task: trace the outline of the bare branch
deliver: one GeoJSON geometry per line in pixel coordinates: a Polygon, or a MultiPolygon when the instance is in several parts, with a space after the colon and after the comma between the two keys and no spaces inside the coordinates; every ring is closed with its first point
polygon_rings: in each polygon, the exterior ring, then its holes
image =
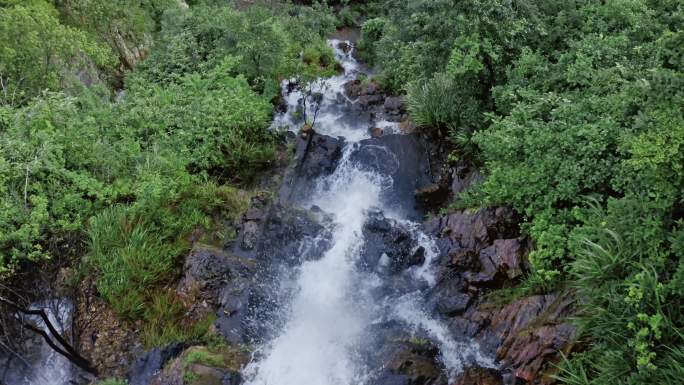
{"type": "Polygon", "coordinates": [[[23,327],[36,333],[42,336],[51,348],[68,359],[79,367],[92,374],[97,374],[96,370],[88,360],[83,357],[72,347],[70,343],[66,341],[56,329],[43,309],[27,309],[10,300],[0,296],[0,302],[8,306],[13,309],[26,315],[34,315],[40,317],[50,332],[50,336],[44,331],[28,323],[22,321],[23,327]],[[51,339],[53,338],[62,346],[59,346],[51,339]]]}

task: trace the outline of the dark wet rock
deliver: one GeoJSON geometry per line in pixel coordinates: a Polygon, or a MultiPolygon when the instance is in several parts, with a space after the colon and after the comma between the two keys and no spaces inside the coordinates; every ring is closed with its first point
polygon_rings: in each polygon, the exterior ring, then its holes
{"type": "Polygon", "coordinates": [[[480,251],[479,258],[480,268],[478,272],[467,274],[466,279],[470,282],[477,284],[489,284],[493,283],[499,286],[507,279],[515,279],[521,276],[525,268],[526,260],[524,259],[525,251],[521,241],[517,239],[496,239],[492,245],[480,251]]]}
{"type": "Polygon", "coordinates": [[[178,292],[186,292],[198,290],[204,290],[208,288],[215,288],[231,280],[239,277],[245,275],[245,271],[251,270],[252,262],[243,261],[239,258],[232,256],[221,250],[210,246],[202,245],[197,245],[186,258],[183,269],[183,276],[178,285],[178,292]]]}
{"type": "Polygon", "coordinates": [[[356,79],[348,82],[343,85],[345,95],[349,98],[352,99],[357,99],[361,94],[362,90],[361,81],[356,79]]]}
{"type": "MultiPolygon", "coordinates": [[[[234,343],[245,343],[251,334],[250,311],[255,288],[255,277],[258,270],[258,263],[254,259],[235,255],[231,252],[205,245],[196,245],[186,259],[181,280],[179,282],[176,290],[179,296],[188,309],[188,314],[194,319],[201,319],[210,314],[216,314],[217,318],[214,322],[215,329],[225,340],[234,343]]],[[[254,218],[257,211],[245,215],[254,218]]],[[[257,223],[252,220],[247,223],[257,223]]]]}
{"type": "MultiPolygon", "coordinates": [[[[408,214],[413,214],[416,210],[413,195],[416,188],[430,183],[429,162],[421,139],[419,134],[402,135],[390,134],[379,138],[367,139],[360,142],[358,148],[351,154],[350,159],[360,164],[365,168],[387,177],[391,177],[393,182],[392,189],[385,192],[384,200],[390,205],[401,209],[408,214]]],[[[423,214],[416,213],[415,217],[423,214]]]]}
{"type": "Polygon", "coordinates": [[[370,214],[368,219],[364,226],[363,231],[365,239],[364,247],[361,253],[361,260],[366,268],[373,269],[380,267],[387,267],[392,272],[400,272],[410,267],[422,264],[425,259],[425,251],[423,247],[418,246],[416,242],[412,237],[410,232],[394,221],[386,218],[379,212],[375,212],[370,214]]]}
{"type": "Polygon", "coordinates": [[[478,170],[462,162],[458,162],[460,164],[453,168],[451,176],[450,190],[455,199],[458,199],[459,195],[469,187],[477,183],[482,180],[482,176],[478,170]]]}
{"type": "Polygon", "coordinates": [[[382,136],[384,132],[384,131],[382,128],[378,127],[373,127],[369,129],[372,138],[378,138],[382,136]]]}
{"type": "Polygon", "coordinates": [[[481,250],[493,243],[494,239],[501,238],[513,238],[519,235],[518,218],[512,210],[507,208],[498,208],[478,210],[474,212],[466,211],[458,211],[431,219],[424,227],[437,236],[448,238],[455,249],[481,250]]]}
{"type": "Polygon", "coordinates": [[[406,110],[403,102],[400,97],[387,97],[384,102],[383,106],[386,112],[394,114],[398,114],[406,110]]]}
{"type": "Polygon", "coordinates": [[[268,207],[262,210],[264,215],[258,215],[259,226],[254,247],[249,250],[243,249],[239,241],[243,235],[238,234],[238,240],[233,248],[235,254],[254,261],[257,265],[256,273],[251,280],[232,282],[223,287],[219,297],[221,305],[215,325],[223,336],[232,342],[239,343],[247,342],[253,344],[259,343],[273,331],[271,320],[280,314],[280,304],[284,303],[280,296],[286,295],[277,285],[284,270],[290,271],[293,266],[298,266],[307,261],[319,259],[330,246],[331,236],[328,228],[331,218],[315,206],[308,210],[295,208],[291,204],[276,202],[264,204],[268,207]]]}
{"type": "Polygon", "coordinates": [[[330,219],[319,211],[298,209],[278,203],[272,206],[269,214],[263,223],[256,247],[256,258],[263,261],[282,263],[290,265],[297,265],[304,261],[318,259],[329,246],[330,238],[325,236],[327,231],[324,225],[330,219]]]}
{"type": "Polygon", "coordinates": [[[380,94],[364,94],[362,90],[362,94],[358,98],[358,103],[361,108],[365,110],[371,107],[371,106],[378,105],[382,104],[384,100],[384,96],[380,94]]]}
{"type": "Polygon", "coordinates": [[[288,81],[287,85],[286,86],[286,90],[287,94],[289,94],[295,91],[300,87],[297,81],[288,81]]]}
{"type": "Polygon", "coordinates": [[[340,41],[337,46],[341,51],[345,53],[349,53],[351,51],[352,47],[349,43],[345,41],[340,41]]]}
{"type": "Polygon", "coordinates": [[[339,159],[344,141],[338,138],[334,138],[314,133],[312,137],[304,157],[300,162],[300,171],[309,178],[313,178],[332,173],[336,166],[339,159]]]}
{"type": "Polygon", "coordinates": [[[498,370],[490,368],[472,367],[464,370],[464,371],[456,380],[452,385],[504,385],[502,374],[498,370]]]}
{"type": "Polygon", "coordinates": [[[459,314],[466,310],[471,301],[471,296],[466,293],[453,293],[452,295],[444,296],[446,295],[441,295],[437,303],[437,310],[442,314],[449,316],[454,316],[459,314]]]}
{"type": "Polygon", "coordinates": [[[433,209],[439,206],[444,203],[448,196],[449,190],[438,184],[432,183],[425,186],[416,189],[414,193],[416,201],[423,207],[429,209],[433,209]]]}
{"type": "Polygon", "coordinates": [[[237,256],[223,250],[204,245],[196,245],[186,259],[183,271],[183,275],[176,289],[179,296],[189,309],[189,313],[196,319],[200,319],[210,313],[217,313],[217,318],[214,324],[219,332],[229,341],[236,343],[243,342],[246,334],[247,321],[251,292],[257,268],[256,261],[237,256]]]}
{"type": "Polygon", "coordinates": [[[331,174],[336,167],[341,155],[341,151],[344,141],[342,138],[333,138],[328,136],[317,134],[313,129],[309,128],[299,133],[296,145],[295,159],[292,166],[285,174],[280,193],[280,199],[284,201],[289,201],[296,200],[309,195],[312,185],[311,181],[318,177],[331,174]]]}
{"type": "Polygon", "coordinates": [[[379,85],[373,81],[371,81],[366,84],[365,88],[363,88],[362,93],[364,95],[377,95],[382,93],[382,91],[379,85]]]}
{"type": "Polygon", "coordinates": [[[162,348],[156,348],[146,353],[136,360],[129,371],[127,378],[130,385],[148,385],[156,375],[160,373],[166,363],[172,359],[180,355],[183,351],[185,347],[183,344],[175,343],[162,348]]]}
{"type": "Polygon", "coordinates": [[[379,106],[384,105],[385,97],[379,85],[372,81],[364,83],[357,79],[356,80],[352,80],[344,84],[344,93],[349,99],[357,101],[358,105],[361,109],[366,110],[374,106],[379,106]]]}
{"type": "Polygon", "coordinates": [[[380,355],[382,358],[382,362],[386,363],[383,367],[383,372],[379,375],[377,384],[416,384],[447,385],[447,380],[444,368],[440,362],[438,356],[439,352],[438,348],[428,341],[418,338],[397,340],[385,344],[381,350],[380,355]]]}
{"type": "Polygon", "coordinates": [[[532,296],[523,298],[492,312],[489,316],[491,324],[481,337],[481,343],[485,349],[494,350],[503,367],[512,370],[515,376],[530,383],[550,384],[555,381],[549,376],[554,374],[555,367],[551,364],[559,362],[561,358],[560,351],[569,349],[576,335],[576,328],[568,322],[568,318],[573,312],[573,297],[568,294],[550,294],[532,296]]]}
{"type": "Polygon", "coordinates": [[[406,118],[406,109],[403,101],[401,97],[387,97],[384,101],[383,106],[384,112],[388,120],[396,122],[400,122],[406,118]]]}
{"type": "MultiPolygon", "coordinates": [[[[448,324],[447,325],[453,336],[461,340],[472,339],[482,331],[483,327],[486,327],[481,322],[477,322],[470,319],[466,318],[466,316],[457,316],[449,319],[448,324]]],[[[488,354],[492,354],[491,351],[487,351],[488,354]]]]}

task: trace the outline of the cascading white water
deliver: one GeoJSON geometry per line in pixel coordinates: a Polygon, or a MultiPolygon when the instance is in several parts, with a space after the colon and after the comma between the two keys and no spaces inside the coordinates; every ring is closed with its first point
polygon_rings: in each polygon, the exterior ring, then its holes
{"type": "Polygon", "coordinates": [[[320,260],[307,262],[302,265],[291,307],[291,314],[284,330],[266,349],[264,359],[249,366],[245,372],[251,385],[326,385],[346,385],[360,382],[363,371],[359,369],[360,363],[355,360],[353,352],[365,327],[370,321],[371,313],[358,304],[365,302],[357,294],[355,285],[354,259],[363,243],[362,228],[366,220],[366,211],[380,204],[381,187],[384,183],[380,176],[355,168],[349,160],[350,148],[348,148],[337,172],[327,179],[326,187],[319,189],[313,203],[334,216],[335,224],[333,232],[332,246],[320,260]]]}
{"type": "MultiPolygon", "coordinates": [[[[22,362],[16,361],[16,365],[9,371],[16,370],[16,373],[5,373],[11,384],[24,385],[64,385],[71,384],[72,375],[74,371],[72,365],[69,360],[55,351],[39,335],[35,335],[29,340],[25,340],[26,348],[25,357],[22,362]]],[[[44,309],[50,322],[60,334],[71,332],[71,324],[73,316],[74,306],[72,302],[66,299],[50,299],[31,304],[30,309],[44,309]]],[[[38,315],[24,316],[17,313],[16,317],[26,317],[26,321],[30,322],[43,331],[49,333],[48,327],[38,315]]]]}
{"type": "MultiPolygon", "coordinates": [[[[289,306],[283,306],[288,313],[285,325],[276,338],[261,347],[259,353],[243,372],[249,385],[353,385],[365,384],[375,368],[368,368],[357,354],[366,343],[365,334],[373,323],[387,318],[402,322],[407,328],[426,333],[441,350],[440,358],[451,376],[462,371],[466,357],[484,366],[494,366],[493,362],[480,355],[477,345],[473,343],[456,343],[443,323],[431,318],[422,308],[420,292],[411,293],[395,298],[374,299],[370,292],[383,280],[376,274],[358,271],[355,263],[364,244],[363,228],[371,209],[383,211],[399,225],[405,227],[425,250],[425,263],[412,269],[414,279],[423,281],[429,286],[436,284],[431,264],[438,255],[438,251],[432,239],[420,231],[419,225],[389,211],[382,199],[383,190],[392,188],[392,178],[368,170],[353,162],[350,156],[361,140],[369,137],[368,127],[344,119],[345,109],[335,105],[351,103],[343,94],[344,83],[355,78],[359,67],[350,54],[337,48],[339,41],[333,40],[332,45],[345,70],[344,74],[328,79],[318,80],[313,87],[322,94],[315,128],[316,132],[331,136],[343,136],[347,142],[342,158],[333,174],[313,183],[317,183],[318,187],[310,203],[317,206],[333,217],[331,248],[318,260],[304,262],[300,269],[289,306]]],[[[287,112],[277,116],[273,126],[298,130],[296,120],[287,112]]],[[[287,92],[283,86],[290,112],[302,105],[303,91],[287,92]]],[[[310,102],[306,108],[314,108],[310,102]]]]}
{"type": "Polygon", "coordinates": [[[347,107],[355,103],[344,94],[344,86],[347,82],[355,80],[361,72],[361,67],[353,56],[353,49],[345,52],[337,46],[342,42],[336,39],[332,39],[328,42],[334,50],[336,58],[343,68],[343,72],[333,77],[316,80],[303,89],[297,87],[289,89],[294,80],[283,81],[282,88],[283,97],[288,107],[286,111],[276,115],[272,124],[272,128],[285,128],[296,132],[303,122],[302,118],[306,116],[306,120],[313,121],[315,115],[315,127],[317,132],[334,137],[340,136],[351,142],[357,142],[363,139],[370,138],[369,127],[380,127],[387,133],[398,132],[398,123],[375,117],[364,126],[359,126],[360,122],[349,119],[347,107]],[[319,101],[313,95],[319,95],[319,101]]]}

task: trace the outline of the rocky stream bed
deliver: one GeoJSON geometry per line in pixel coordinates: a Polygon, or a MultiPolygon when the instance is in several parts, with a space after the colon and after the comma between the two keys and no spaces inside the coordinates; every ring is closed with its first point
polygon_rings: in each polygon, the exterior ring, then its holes
{"type": "MultiPolygon", "coordinates": [[[[576,330],[565,320],[573,311],[573,298],[563,293],[529,296],[502,303],[490,292],[517,284],[527,269],[526,256],[531,245],[520,233],[516,213],[504,207],[439,214],[439,209],[480,178],[478,171],[464,163],[448,164],[441,148],[413,129],[401,98],[385,95],[374,82],[357,80],[363,69],[354,59],[352,43],[331,40],[344,71],[336,77],[321,80],[308,91],[293,82],[284,82],[282,107],[273,124],[291,131],[282,136],[294,157],[274,191],[257,195],[241,220],[237,239],[223,247],[196,244],[185,260],[182,277],[175,288],[195,316],[216,313],[213,330],[223,341],[219,350],[181,343],[145,352],[96,294],[92,285],[84,285],[75,301],[74,337],[80,350],[106,375],[125,376],[131,385],[171,384],[328,385],[446,385],[549,384],[561,351],[569,349],[576,330]],[[187,358],[201,355],[214,358],[193,362],[187,358]],[[315,115],[313,127],[299,128],[315,115]]],[[[10,356],[0,356],[0,383],[8,385],[39,384],[27,374],[36,368],[23,368],[10,356]]],[[[86,381],[71,373],[68,378],[50,384],[86,381]]],[[[44,349],[38,342],[31,342],[27,349],[44,349]]],[[[36,358],[35,365],[45,365],[44,358],[36,358]]]]}

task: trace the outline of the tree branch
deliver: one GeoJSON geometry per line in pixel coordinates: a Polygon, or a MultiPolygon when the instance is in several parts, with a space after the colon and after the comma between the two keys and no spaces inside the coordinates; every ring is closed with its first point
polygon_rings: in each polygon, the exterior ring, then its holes
{"type": "Polygon", "coordinates": [[[27,309],[12,301],[0,296],[0,302],[8,306],[13,309],[26,315],[32,315],[39,316],[49,330],[50,335],[34,326],[21,320],[23,327],[36,333],[42,336],[49,346],[58,353],[64,356],[79,367],[92,374],[98,374],[90,362],[79,354],[70,343],[66,341],[56,329],[43,309],[27,309]],[[59,346],[51,339],[53,338],[62,346],[59,346]]]}

